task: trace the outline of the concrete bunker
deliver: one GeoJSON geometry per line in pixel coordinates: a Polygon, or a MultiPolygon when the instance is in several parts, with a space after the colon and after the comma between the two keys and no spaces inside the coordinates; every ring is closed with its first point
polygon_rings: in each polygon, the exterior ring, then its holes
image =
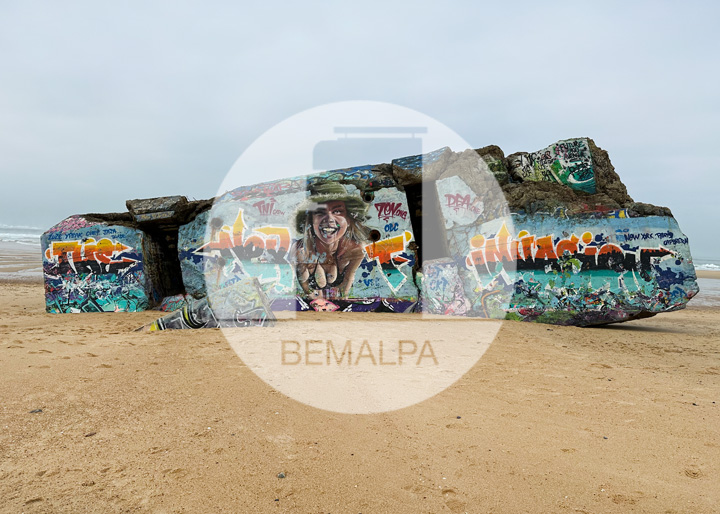
{"type": "MultiPolygon", "coordinates": [[[[249,294],[254,312],[282,310],[413,312],[511,319],[583,326],[629,320],[683,307],[698,291],[688,243],[668,209],[632,201],[605,152],[587,137],[559,141],[536,152],[505,155],[497,145],[455,153],[446,147],[427,154],[394,159],[391,163],[353,167],[236,188],[212,200],[193,201],[177,196],[127,201],[128,213],[71,216],[46,232],[43,245],[47,308],[52,312],[140,310],[162,306],[173,311],[208,297],[197,320],[208,320],[216,308],[230,309],[229,299],[249,294]]],[[[235,323],[246,323],[249,318],[235,317],[235,323]]],[[[182,319],[162,326],[184,325],[182,319]]],[[[212,326],[199,321],[192,326],[212,326]]]]}

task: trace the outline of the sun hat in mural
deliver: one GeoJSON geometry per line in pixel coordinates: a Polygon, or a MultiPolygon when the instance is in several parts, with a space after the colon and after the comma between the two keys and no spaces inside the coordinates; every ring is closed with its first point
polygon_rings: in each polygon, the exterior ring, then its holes
{"type": "Polygon", "coordinates": [[[360,196],[359,192],[355,194],[348,192],[344,186],[337,182],[329,181],[309,185],[310,195],[298,208],[296,212],[295,227],[299,234],[304,232],[307,216],[307,212],[316,210],[318,205],[333,201],[341,201],[345,203],[348,216],[352,218],[355,222],[362,222],[366,219],[369,206],[360,196]]]}

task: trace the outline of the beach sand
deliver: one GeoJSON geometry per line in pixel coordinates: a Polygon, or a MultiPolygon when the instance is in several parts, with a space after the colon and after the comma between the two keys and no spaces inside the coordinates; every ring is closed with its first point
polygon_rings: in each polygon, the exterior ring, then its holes
{"type": "MultiPolygon", "coordinates": [[[[0,289],[2,303],[0,357],[3,375],[0,385],[0,512],[505,512],[714,512],[720,501],[720,309],[692,308],[622,325],[587,329],[507,322],[483,358],[453,386],[429,400],[399,411],[373,415],[342,415],[310,408],[274,391],[243,365],[218,330],[137,333],[132,330],[156,318],[158,313],[53,315],[44,313],[41,284],[2,283],[0,289]]],[[[370,323],[377,315],[349,315],[354,324],[370,323]]],[[[298,328],[314,322],[298,318],[298,328]]]]}
{"type": "Polygon", "coordinates": [[[707,279],[720,279],[720,271],[704,270],[696,270],[696,273],[698,278],[707,279]]]}
{"type": "MultiPolygon", "coordinates": [[[[720,503],[720,308],[695,307],[625,324],[585,329],[506,321],[486,354],[458,382],[435,397],[399,411],[370,415],[345,415],[318,410],[292,400],[269,387],[241,362],[218,330],[133,332],[158,317],[159,312],[59,315],[45,314],[42,283],[0,282],[0,399],[0,512],[309,512],[313,513],[436,512],[651,512],[684,513],[717,512],[720,503]]],[[[371,327],[375,319],[396,320],[398,333],[418,318],[410,315],[333,314],[326,318],[348,320],[348,327],[371,327]]],[[[321,326],[319,313],[292,320],[300,332],[321,326]]]]}
{"type": "Polygon", "coordinates": [[[0,282],[42,282],[42,258],[40,246],[16,243],[12,242],[0,241],[0,282]]]}

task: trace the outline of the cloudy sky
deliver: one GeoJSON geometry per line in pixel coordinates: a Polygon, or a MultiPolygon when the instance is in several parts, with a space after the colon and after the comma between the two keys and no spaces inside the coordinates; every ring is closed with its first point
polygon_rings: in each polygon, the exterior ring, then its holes
{"type": "MultiPolygon", "coordinates": [[[[718,221],[720,193],[717,153],[720,130],[720,35],[717,30],[718,2],[597,2],[597,7],[578,2],[443,2],[264,3],[253,6],[235,2],[37,2],[0,2],[0,223],[46,227],[73,213],[123,211],[125,199],[177,194],[199,199],[213,196],[236,159],[264,132],[298,112],[331,102],[362,99],[389,102],[417,110],[442,122],[475,147],[497,144],[507,153],[538,150],[559,139],[589,135],[606,150],[635,200],[669,206],[687,235],[695,258],[716,258],[720,251],[718,221]]],[[[247,172],[247,184],[264,180],[262,170],[247,172]]]]}

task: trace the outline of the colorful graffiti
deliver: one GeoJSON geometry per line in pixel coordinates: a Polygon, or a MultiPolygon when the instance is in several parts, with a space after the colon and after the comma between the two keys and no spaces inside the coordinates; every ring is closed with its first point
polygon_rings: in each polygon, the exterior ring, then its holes
{"type": "Polygon", "coordinates": [[[244,222],[243,209],[239,207],[237,216],[232,226],[224,225],[218,229],[212,229],[210,241],[196,249],[195,252],[202,255],[211,255],[215,254],[232,256],[241,261],[243,260],[258,259],[263,262],[284,262],[290,247],[291,237],[288,227],[265,226],[252,229],[244,222]]]}
{"type": "Polygon", "coordinates": [[[190,300],[192,298],[184,294],[179,294],[177,295],[169,296],[162,299],[159,306],[159,310],[165,312],[173,312],[182,309],[190,300]]]}
{"type": "Polygon", "coordinates": [[[558,219],[550,217],[513,215],[511,220],[498,220],[476,227],[466,227],[465,244],[453,248],[457,256],[458,273],[464,284],[465,295],[471,306],[471,315],[580,325],[623,320],[641,312],[660,312],[682,307],[697,291],[694,270],[685,238],[672,218],[658,217],[607,219],[558,219]],[[517,229],[514,237],[507,227],[508,223],[517,229]]]}
{"type": "Polygon", "coordinates": [[[442,259],[426,263],[423,267],[421,282],[422,297],[421,312],[432,314],[466,316],[470,310],[470,304],[465,295],[462,282],[452,259],[442,259]]]}
{"type": "Polygon", "coordinates": [[[207,295],[208,288],[219,289],[246,277],[254,277],[258,279],[264,292],[273,301],[279,298],[292,299],[295,295],[294,277],[288,254],[292,244],[291,230],[288,225],[288,213],[292,213],[305,197],[305,191],[294,191],[268,198],[260,196],[266,185],[255,190],[242,189],[246,200],[233,199],[232,191],[224,196],[225,200],[216,202],[212,209],[201,214],[192,222],[180,227],[178,248],[183,280],[187,293],[197,298],[207,295]]]}
{"type": "MultiPolygon", "coordinates": [[[[307,178],[308,190],[261,197],[262,191],[243,190],[246,200],[237,200],[229,193],[208,212],[179,230],[179,250],[183,279],[188,293],[201,298],[207,291],[222,288],[244,277],[256,277],[274,309],[365,310],[369,304],[392,312],[397,301],[415,303],[419,295],[411,277],[415,256],[408,246],[413,240],[406,195],[395,188],[384,188],[367,195],[350,183],[341,183],[325,180],[326,172],[307,178]],[[385,299],[390,307],[374,303],[376,299],[385,299]]],[[[365,178],[376,177],[371,170],[339,170],[344,175],[362,173],[365,178]]]]}
{"type": "Polygon", "coordinates": [[[393,298],[380,298],[336,299],[331,302],[326,300],[317,301],[313,300],[309,302],[305,298],[298,296],[296,302],[294,309],[298,311],[327,311],[350,312],[370,312],[403,313],[414,312],[418,301],[393,298]]]}
{"type": "Polygon", "coordinates": [[[589,193],[571,204],[539,206],[555,212],[540,213],[532,206],[548,187],[529,183],[500,186],[509,180],[502,151],[496,147],[453,153],[449,148],[393,160],[391,165],[359,166],[237,188],[218,197],[209,211],[206,200],[192,203],[179,196],[129,202],[133,217],[109,217],[147,228],[147,240],[140,229],[92,222],[81,216],[71,216],[46,232],[42,239],[48,312],[130,311],[148,309],[150,290],[158,302],[165,293],[161,308],[176,312],[157,322],[155,329],[265,324],[271,322],[272,310],[360,311],[407,312],[417,309],[436,314],[493,317],[578,325],[613,322],[683,307],[698,291],[687,240],[670,216],[638,216],[638,212],[666,213],[661,207],[650,211],[624,200],[605,206],[606,196],[592,196],[597,187],[589,139],[561,140],[540,152],[515,154],[510,160],[509,174],[518,182],[550,181],[589,193]],[[423,228],[423,245],[437,244],[420,269],[412,223],[423,228]],[[176,229],[181,278],[175,266],[161,266],[174,254],[176,229]],[[423,205],[420,182],[436,187],[432,199],[423,205]],[[149,275],[170,285],[152,288],[142,260],[147,250],[149,275]],[[512,215],[505,194],[511,191],[517,196],[512,215]],[[167,208],[182,203],[183,209],[167,208]]]}
{"type": "Polygon", "coordinates": [[[237,328],[255,326],[270,326],[275,323],[275,318],[267,300],[261,291],[259,282],[255,279],[242,279],[225,288],[215,291],[208,296],[199,300],[189,297],[180,309],[157,320],[142,329],[153,331],[173,329],[225,328],[237,328]]]}
{"type": "MultiPolygon", "coordinates": [[[[447,178],[439,180],[436,183],[441,212],[444,219],[444,224],[446,228],[451,228],[456,225],[465,225],[473,223],[484,213],[484,200],[479,196],[458,176],[452,176],[447,178]]],[[[494,195],[499,196],[503,194],[499,191],[487,191],[486,196],[494,195]]]]}
{"type": "Polygon", "coordinates": [[[354,167],[332,170],[318,173],[307,178],[310,187],[317,183],[337,182],[341,182],[345,184],[351,184],[360,189],[373,189],[383,187],[395,187],[395,182],[392,176],[378,172],[375,166],[371,165],[363,165],[354,167]]]}
{"type": "Polygon", "coordinates": [[[55,265],[58,274],[65,274],[69,272],[78,273],[116,273],[121,270],[126,269],[137,263],[137,259],[126,256],[133,248],[120,242],[105,238],[96,241],[92,237],[83,241],[79,240],[73,241],[55,241],[51,242],[44,255],[47,262],[55,265]]]}
{"type": "MultiPolygon", "coordinates": [[[[662,246],[655,248],[638,247],[632,250],[625,244],[625,248],[607,241],[607,237],[602,234],[595,236],[590,232],[585,232],[579,237],[574,234],[563,238],[547,235],[540,237],[530,234],[525,230],[519,232],[516,239],[512,237],[504,223],[494,238],[487,239],[482,235],[476,235],[470,239],[471,249],[465,263],[474,269],[478,275],[489,274],[496,263],[500,262],[513,263],[518,270],[531,269],[558,270],[565,264],[572,265],[577,272],[589,270],[638,271],[644,277],[650,272],[652,259],[674,255],[662,246]]],[[[652,235],[651,234],[626,234],[626,236],[652,235]]]]}
{"type": "Polygon", "coordinates": [[[293,254],[297,278],[303,293],[311,298],[347,298],[354,282],[356,272],[364,257],[362,249],[364,243],[368,241],[369,231],[365,223],[369,206],[358,194],[347,190],[344,185],[334,182],[326,182],[314,185],[306,201],[296,212],[295,227],[300,237],[295,243],[293,254]]]}
{"type": "Polygon", "coordinates": [[[141,311],[149,307],[148,290],[149,286],[144,272],[142,252],[142,232],[127,227],[93,224],[74,216],[70,222],[62,222],[45,233],[42,238],[46,299],[46,311],[59,313],[74,312],[94,312],[141,311]]]}
{"type": "Polygon", "coordinates": [[[68,232],[79,229],[91,227],[94,225],[81,216],[71,216],[66,218],[51,228],[45,233],[50,234],[55,234],[64,232],[68,232]]]}
{"type": "Polygon", "coordinates": [[[388,286],[395,292],[404,284],[409,276],[403,272],[402,268],[413,264],[413,259],[406,252],[407,245],[412,240],[413,236],[410,231],[404,231],[403,234],[378,241],[364,246],[364,250],[367,256],[367,260],[371,263],[373,262],[380,266],[383,276],[387,282],[388,286]]]}
{"type": "MultiPolygon", "coordinates": [[[[436,181],[438,198],[448,200],[440,203],[450,255],[464,293],[436,280],[432,284],[441,288],[438,292],[423,284],[423,309],[427,312],[440,313],[467,305],[467,315],[580,325],[626,320],[637,315],[681,308],[698,291],[686,237],[680,233],[674,218],[658,216],[633,218],[627,209],[611,209],[595,204],[579,212],[562,209],[553,213],[528,215],[487,213],[487,206],[493,202],[490,193],[479,196],[464,182],[467,177],[452,176],[436,181]],[[477,212],[467,209],[468,205],[478,205],[477,212]]],[[[567,160],[586,158],[582,145],[566,141],[550,147],[552,152],[536,162],[547,164],[554,154],[567,160]]],[[[439,271],[433,267],[447,268],[447,263],[438,264],[431,262],[423,266],[423,278],[439,271]]]]}
{"type": "Polygon", "coordinates": [[[223,203],[229,201],[244,201],[259,198],[277,196],[304,190],[306,186],[306,177],[292,177],[294,178],[284,179],[258,184],[247,186],[242,186],[230,191],[218,199],[216,203],[223,203]]]}
{"type": "Polygon", "coordinates": [[[392,165],[406,171],[418,174],[418,178],[422,181],[422,169],[440,160],[443,156],[451,152],[447,146],[439,149],[423,154],[404,157],[392,160],[392,165]]]}
{"type": "Polygon", "coordinates": [[[566,185],[572,188],[590,193],[596,193],[596,186],[592,159],[587,139],[571,139],[560,141],[542,150],[527,154],[517,154],[510,162],[511,174],[523,181],[550,181],[566,185]]]}
{"type": "Polygon", "coordinates": [[[471,200],[471,195],[469,194],[464,195],[460,194],[446,194],[444,195],[447,208],[452,208],[455,212],[459,212],[461,209],[470,211],[475,214],[480,214],[482,211],[482,203],[478,203],[478,199],[471,200]]]}
{"type": "Polygon", "coordinates": [[[393,218],[398,217],[403,220],[407,220],[408,211],[402,208],[403,204],[399,202],[376,202],[374,205],[377,210],[377,215],[379,219],[389,222],[393,218]]]}
{"type": "Polygon", "coordinates": [[[278,215],[282,216],[285,215],[285,212],[277,208],[276,200],[273,197],[268,200],[260,200],[252,205],[258,210],[259,214],[265,216],[278,215]]]}

